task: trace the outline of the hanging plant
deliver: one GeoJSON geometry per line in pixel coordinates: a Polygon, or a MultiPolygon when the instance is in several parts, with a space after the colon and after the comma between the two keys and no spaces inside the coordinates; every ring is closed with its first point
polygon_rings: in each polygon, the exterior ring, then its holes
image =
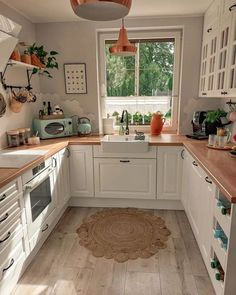
{"type": "Polygon", "coordinates": [[[23,53],[31,55],[31,60],[32,64],[40,68],[34,68],[32,72],[32,75],[37,73],[42,75],[46,75],[47,77],[52,78],[52,76],[48,70],[46,69],[51,69],[55,68],[58,69],[58,63],[56,59],[56,55],[58,55],[58,52],[51,50],[53,51],[48,52],[44,50],[44,45],[38,46],[37,47],[35,42],[34,44],[28,47],[23,53]]]}

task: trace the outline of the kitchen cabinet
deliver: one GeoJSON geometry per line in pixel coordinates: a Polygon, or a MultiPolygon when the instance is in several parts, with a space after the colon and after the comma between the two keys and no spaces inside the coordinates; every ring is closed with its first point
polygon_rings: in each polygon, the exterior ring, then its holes
{"type": "Polygon", "coordinates": [[[72,146],[70,148],[70,189],[72,197],[94,197],[94,190],[93,157],[93,153],[92,146],[82,145],[72,146]]]}
{"type": "Polygon", "coordinates": [[[68,201],[70,197],[70,192],[69,165],[69,160],[70,152],[69,148],[64,149],[58,153],[58,158],[57,156],[58,161],[57,170],[56,184],[57,188],[57,200],[58,202],[57,207],[60,211],[63,207],[68,201]]]}
{"type": "Polygon", "coordinates": [[[211,241],[213,224],[213,206],[215,198],[216,190],[216,186],[199,165],[187,151],[186,154],[186,162],[184,165],[184,176],[189,175],[185,181],[189,185],[185,189],[184,193],[188,198],[186,206],[186,211],[193,231],[197,241],[204,260],[206,264],[209,264],[210,258],[211,241]]]}
{"type": "Polygon", "coordinates": [[[182,153],[183,161],[183,165],[182,184],[182,190],[181,199],[183,206],[186,212],[188,209],[188,204],[190,187],[189,182],[190,184],[190,175],[191,163],[189,159],[189,153],[184,149],[182,153]]]}
{"type": "Polygon", "coordinates": [[[156,159],[146,159],[124,158],[95,158],[94,161],[95,187],[95,197],[108,198],[115,198],[138,199],[156,199],[156,159]]]}
{"type": "Polygon", "coordinates": [[[182,180],[182,172],[183,160],[181,154],[183,151],[183,147],[173,146],[164,146],[162,147],[158,147],[157,156],[157,199],[174,200],[181,200],[182,180]]]}
{"type": "Polygon", "coordinates": [[[234,97],[236,92],[236,82],[235,73],[236,63],[234,41],[236,40],[235,33],[235,24],[236,0],[225,0],[223,1],[215,0],[211,5],[207,11],[204,18],[204,26],[202,48],[201,70],[200,75],[199,96],[204,97],[204,96],[211,97],[234,97]]]}

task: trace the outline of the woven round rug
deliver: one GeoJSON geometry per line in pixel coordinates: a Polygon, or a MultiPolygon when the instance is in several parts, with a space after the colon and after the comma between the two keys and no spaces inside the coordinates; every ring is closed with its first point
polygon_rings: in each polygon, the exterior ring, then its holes
{"type": "Polygon", "coordinates": [[[131,208],[125,209],[116,208],[112,209],[105,209],[90,216],[84,219],[82,224],[77,230],[80,240],[80,244],[90,250],[95,257],[104,257],[108,259],[113,259],[118,262],[124,262],[130,259],[144,258],[148,258],[157,253],[159,249],[162,249],[166,247],[165,243],[170,235],[170,231],[166,228],[164,220],[146,211],[131,208]]]}

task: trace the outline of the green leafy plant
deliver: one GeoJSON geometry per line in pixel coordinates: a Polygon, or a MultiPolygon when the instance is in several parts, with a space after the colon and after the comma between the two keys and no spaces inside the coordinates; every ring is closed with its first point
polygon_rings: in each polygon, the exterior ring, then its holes
{"type": "Polygon", "coordinates": [[[144,120],[145,124],[150,124],[152,116],[152,114],[153,113],[149,112],[148,113],[144,115],[144,120]]]}
{"type": "Polygon", "coordinates": [[[206,114],[205,122],[210,123],[216,123],[220,122],[220,118],[222,117],[226,117],[227,113],[223,110],[222,109],[218,109],[213,111],[208,111],[206,114]]]}
{"type": "Polygon", "coordinates": [[[30,46],[26,49],[24,53],[26,54],[35,55],[39,58],[40,62],[45,66],[45,69],[44,68],[40,69],[36,68],[33,69],[32,74],[34,74],[38,73],[42,75],[46,75],[47,77],[52,78],[52,76],[48,70],[45,70],[47,69],[51,69],[55,68],[58,69],[58,63],[55,56],[58,55],[58,52],[54,51],[53,50],[49,52],[45,51],[44,46],[42,45],[37,47],[35,42],[34,44],[30,46]]]}
{"type": "Polygon", "coordinates": [[[142,123],[142,119],[143,117],[141,113],[137,111],[133,116],[133,119],[134,123],[141,124],[142,123]]]}

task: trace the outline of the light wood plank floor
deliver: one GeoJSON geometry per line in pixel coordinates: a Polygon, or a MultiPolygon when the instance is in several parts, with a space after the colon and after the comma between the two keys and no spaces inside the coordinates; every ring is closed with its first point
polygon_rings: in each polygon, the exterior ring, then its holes
{"type": "Polygon", "coordinates": [[[154,256],[148,259],[140,259],[123,263],[117,263],[112,260],[93,257],[88,250],[80,246],[76,230],[84,217],[95,212],[100,209],[88,208],[69,208],[64,215],[55,229],[51,234],[19,282],[12,294],[15,295],[215,295],[213,289],[185,213],[181,211],[151,210],[152,212],[164,218],[169,229],[171,230],[172,234],[168,241],[166,249],[160,251],[154,256]]]}

